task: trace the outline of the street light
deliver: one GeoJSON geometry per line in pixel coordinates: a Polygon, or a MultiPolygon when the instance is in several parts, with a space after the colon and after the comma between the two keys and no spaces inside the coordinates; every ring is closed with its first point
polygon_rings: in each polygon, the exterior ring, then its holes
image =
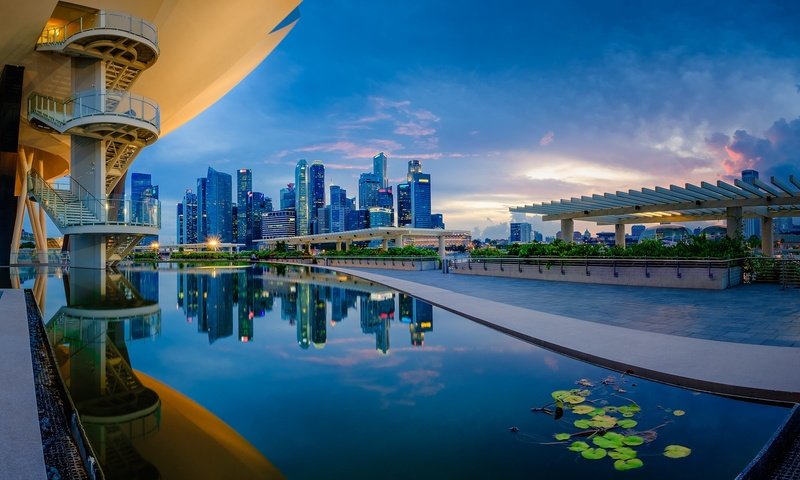
{"type": "Polygon", "coordinates": [[[214,251],[216,251],[218,246],[219,246],[219,239],[214,237],[212,237],[208,239],[208,246],[214,251]]]}

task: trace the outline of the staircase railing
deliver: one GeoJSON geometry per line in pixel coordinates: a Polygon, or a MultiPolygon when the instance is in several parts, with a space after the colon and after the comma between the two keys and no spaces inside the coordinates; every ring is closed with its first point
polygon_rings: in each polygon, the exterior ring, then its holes
{"type": "Polygon", "coordinates": [[[142,19],[125,13],[100,11],[100,12],[87,14],[79,18],[62,25],[47,27],[43,30],[36,45],[46,46],[63,44],[73,36],[86,31],[101,29],[107,29],[124,31],[144,38],[153,44],[157,46],[157,30],[156,26],[142,19]]]}
{"type": "Polygon", "coordinates": [[[98,115],[109,116],[114,116],[141,121],[153,126],[160,133],[160,110],[158,104],[152,100],[126,91],[113,91],[101,92],[92,90],[77,93],[65,99],[60,99],[34,92],[28,96],[28,114],[40,116],[55,123],[59,129],[65,127],[71,121],[98,115]]]}

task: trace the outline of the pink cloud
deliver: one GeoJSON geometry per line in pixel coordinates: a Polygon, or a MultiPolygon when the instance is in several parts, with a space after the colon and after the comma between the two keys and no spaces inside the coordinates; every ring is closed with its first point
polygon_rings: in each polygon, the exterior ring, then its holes
{"type": "Polygon", "coordinates": [[[539,145],[542,146],[547,146],[554,142],[555,136],[554,132],[553,131],[549,131],[543,135],[539,141],[539,145]]]}
{"type": "Polygon", "coordinates": [[[407,122],[397,122],[393,133],[415,137],[426,136],[432,135],[436,133],[436,129],[429,127],[413,121],[407,122]]]}
{"type": "Polygon", "coordinates": [[[345,158],[370,158],[378,152],[383,151],[389,152],[393,150],[400,150],[404,147],[395,141],[382,139],[369,140],[366,144],[359,144],[349,141],[341,141],[317,144],[299,148],[294,150],[294,152],[310,152],[339,153],[343,154],[345,158]]]}

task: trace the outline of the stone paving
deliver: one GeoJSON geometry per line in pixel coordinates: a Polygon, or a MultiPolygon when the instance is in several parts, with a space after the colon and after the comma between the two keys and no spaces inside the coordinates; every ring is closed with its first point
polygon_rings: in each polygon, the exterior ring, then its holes
{"type": "Polygon", "coordinates": [[[443,274],[439,271],[406,271],[375,269],[363,270],[379,274],[538,311],[606,324],[652,332],[702,339],[775,346],[800,347],[800,288],[783,288],[774,284],[747,284],[725,290],[703,290],[597,285],[452,274],[443,274]]]}

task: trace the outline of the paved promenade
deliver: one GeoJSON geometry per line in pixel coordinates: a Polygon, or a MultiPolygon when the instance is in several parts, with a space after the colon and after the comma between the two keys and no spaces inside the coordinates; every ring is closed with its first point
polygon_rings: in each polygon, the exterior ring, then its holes
{"type": "MultiPolygon", "coordinates": [[[[438,271],[414,272],[368,269],[323,267],[354,275],[386,285],[516,337],[567,355],[621,371],[631,370],[637,375],[677,385],[718,393],[764,399],[800,402],[800,348],[743,343],[741,337],[727,339],[728,330],[714,330],[714,324],[740,323],[750,317],[752,322],[738,328],[757,328],[759,322],[771,324],[771,315],[795,315],[785,325],[791,328],[797,323],[797,290],[782,291],[775,285],[744,286],[721,292],[600,286],[471,276],[445,275],[438,271]],[[678,332],[702,324],[711,339],[693,338],[678,332]],[[654,331],[677,318],[669,334],[654,331]],[[779,302],[786,302],[795,306],[795,310],[779,302]],[[623,319],[623,324],[608,319],[623,319]]],[[[780,317],[774,320],[784,322],[788,320],[780,317]]]]}
{"type": "Polygon", "coordinates": [[[14,290],[0,290],[0,380],[0,440],[2,444],[0,451],[0,477],[6,479],[23,479],[46,478],[44,458],[35,390],[27,311],[24,292],[21,288],[14,290]]]}
{"type": "Polygon", "coordinates": [[[368,269],[353,269],[354,273],[363,270],[394,278],[437,287],[468,295],[535,310],[594,322],[652,332],[695,338],[730,342],[779,346],[800,347],[800,288],[782,289],[779,285],[771,284],[744,285],[726,290],[699,290],[598,285],[451,274],[445,275],[438,271],[407,271],[368,269]]]}

